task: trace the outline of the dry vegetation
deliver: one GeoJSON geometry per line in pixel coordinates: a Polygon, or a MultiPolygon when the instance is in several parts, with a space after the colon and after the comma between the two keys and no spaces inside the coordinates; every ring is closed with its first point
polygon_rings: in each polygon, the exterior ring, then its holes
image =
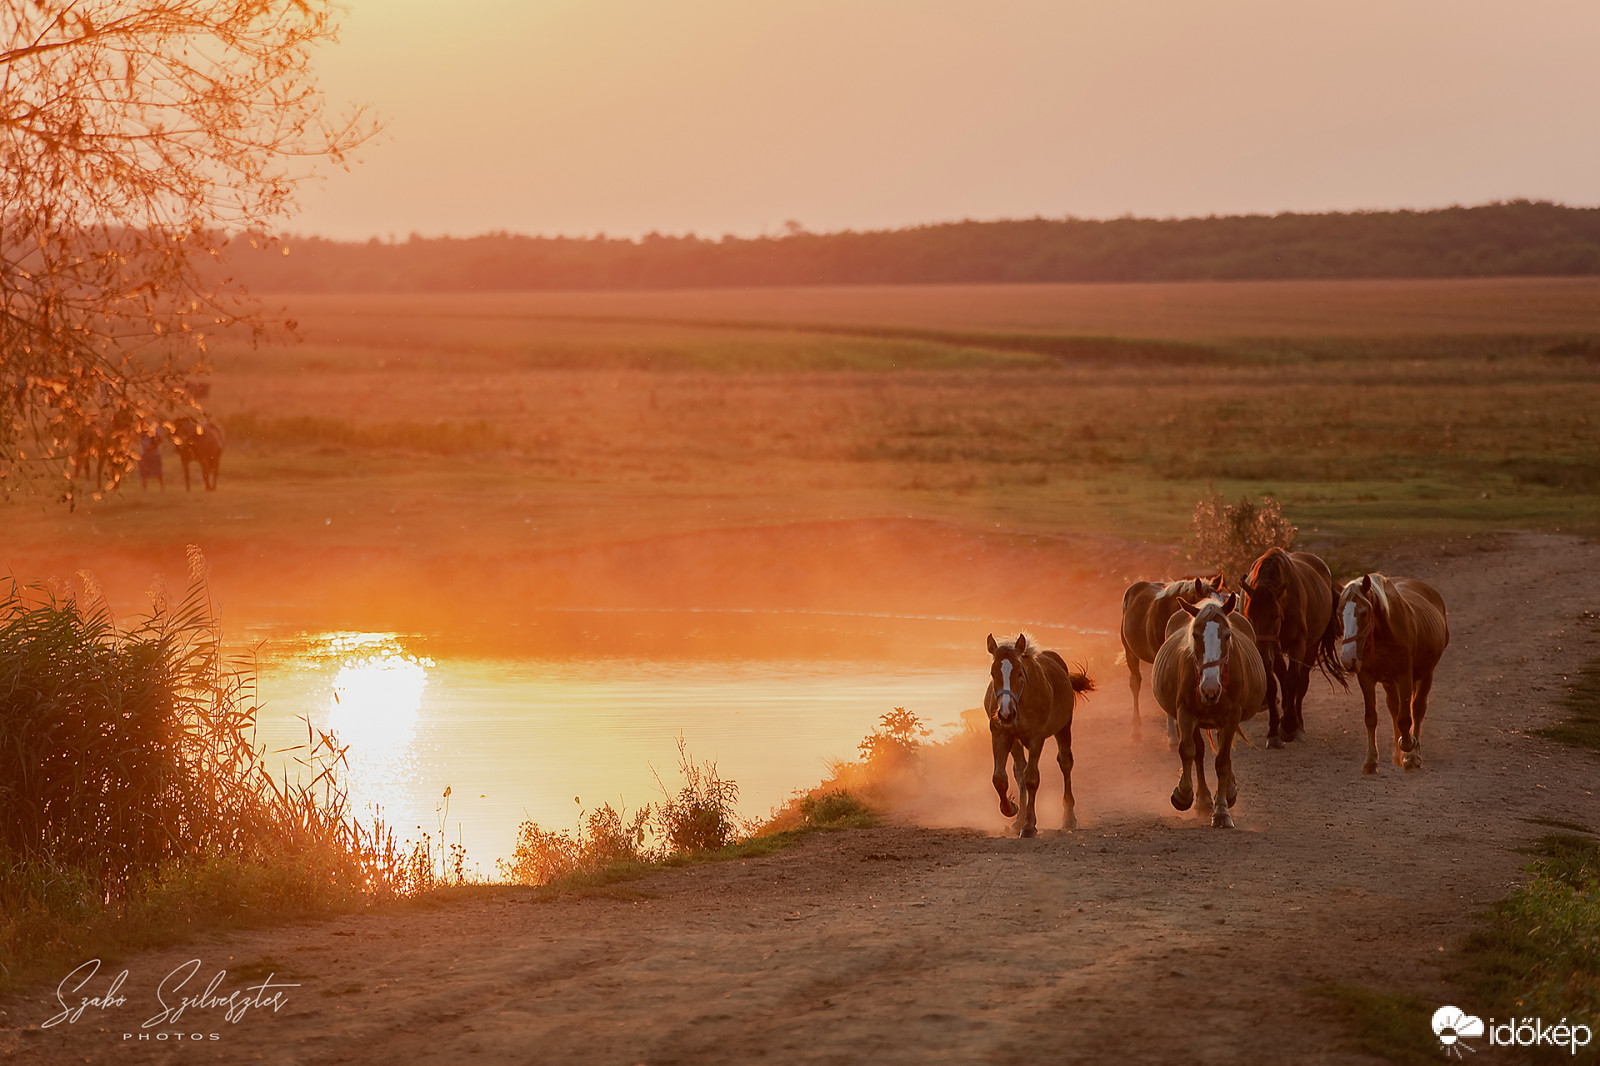
{"type": "MultiPolygon", "coordinates": [[[[87,564],[105,573],[115,601],[175,564],[175,546],[196,540],[208,550],[231,604],[317,603],[344,624],[404,624],[439,631],[463,619],[493,618],[521,603],[593,599],[594,582],[543,572],[519,584],[511,572],[556,552],[693,533],[830,520],[935,519],[957,529],[1104,535],[1168,545],[1182,541],[1196,498],[1273,495],[1296,520],[1302,543],[1353,558],[1379,542],[1526,528],[1600,528],[1600,281],[1530,280],[899,288],[567,295],[295,297],[288,310],[302,323],[297,346],[221,349],[210,404],[231,435],[218,494],[183,494],[170,452],[167,493],[131,486],[85,515],[15,508],[6,563],[21,573],[69,573],[87,564]]],[[[609,604],[635,596],[641,573],[631,573],[609,604]]]]}

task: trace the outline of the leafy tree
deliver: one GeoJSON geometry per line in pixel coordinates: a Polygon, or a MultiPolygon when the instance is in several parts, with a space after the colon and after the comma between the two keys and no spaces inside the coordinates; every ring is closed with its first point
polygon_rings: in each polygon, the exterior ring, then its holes
{"type": "Polygon", "coordinates": [[[336,37],[331,0],[0,0],[0,474],[0,485],[54,483],[65,500],[110,489],[133,464],[139,437],[199,411],[195,383],[206,371],[206,342],[224,330],[259,338],[271,323],[216,263],[230,240],[271,244],[258,234],[294,211],[296,190],[320,160],[342,165],[376,127],[359,107],[335,119],[318,91],[310,60],[313,48],[336,37]]]}

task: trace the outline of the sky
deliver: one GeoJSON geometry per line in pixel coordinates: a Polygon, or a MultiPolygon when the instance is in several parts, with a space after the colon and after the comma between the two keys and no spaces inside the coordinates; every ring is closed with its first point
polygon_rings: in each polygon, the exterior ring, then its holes
{"type": "Polygon", "coordinates": [[[302,211],[284,230],[347,239],[510,233],[584,235],[779,233],[791,219],[814,231],[890,228],[970,218],[1168,216],[1433,207],[1521,198],[1600,204],[1600,4],[1591,0],[1051,0],[346,0],[341,40],[318,54],[320,83],[334,105],[369,104],[386,126],[349,173],[333,169],[301,191],[302,211]]]}

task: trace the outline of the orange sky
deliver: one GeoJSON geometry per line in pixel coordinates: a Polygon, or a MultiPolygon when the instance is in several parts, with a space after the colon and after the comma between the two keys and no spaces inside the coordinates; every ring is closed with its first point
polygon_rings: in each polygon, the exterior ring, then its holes
{"type": "Polygon", "coordinates": [[[301,196],[304,210],[286,229],[346,238],[510,232],[584,234],[776,232],[791,218],[815,230],[888,227],[969,217],[1165,215],[1432,206],[1521,197],[1600,203],[1600,2],[1585,0],[1354,0],[1316,4],[1287,0],[1113,0],[1044,2],[899,0],[348,0],[342,43],[321,57],[322,84],[334,98],[373,104],[388,127],[353,173],[336,172],[301,196]]]}

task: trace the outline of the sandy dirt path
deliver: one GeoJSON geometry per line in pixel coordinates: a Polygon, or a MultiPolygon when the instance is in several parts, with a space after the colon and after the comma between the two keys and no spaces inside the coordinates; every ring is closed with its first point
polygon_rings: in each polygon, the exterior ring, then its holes
{"type": "MultiPolygon", "coordinates": [[[[1237,831],[1218,831],[1165,805],[1178,765],[1150,728],[1143,746],[1128,743],[1126,679],[1109,668],[1078,729],[1076,786],[1082,830],[1025,841],[1001,837],[982,768],[910,817],[924,824],[820,835],[771,858],[688,867],[617,887],[611,896],[538,903],[530,890],[504,889],[486,898],[254,933],[126,960],[125,1004],[41,1031],[56,1007],[53,988],[5,1003],[0,1048],[21,1063],[111,1062],[420,1063],[1068,1062],[1333,1063],[1370,1061],[1347,1050],[1345,1024],[1313,988],[1328,980],[1413,992],[1445,1003],[1439,961],[1515,881],[1526,858],[1511,850],[1543,832],[1534,817],[1600,824],[1593,758],[1522,734],[1555,718],[1564,680],[1597,646],[1583,613],[1600,605],[1600,547],[1561,537],[1522,535],[1394,561],[1388,572],[1429,578],[1448,600],[1452,635],[1423,737],[1424,770],[1407,774],[1385,760],[1377,777],[1363,777],[1360,698],[1315,683],[1307,706],[1308,740],[1280,752],[1242,748],[1237,831]],[[269,970],[288,983],[280,1010],[253,1009],[233,1024],[215,1007],[125,1037],[158,1012],[157,986],[180,965],[198,957],[200,974],[180,996],[227,968],[222,994],[260,983],[269,970]]],[[[1041,795],[1060,787],[1050,761],[1041,795]]],[[[1462,1004],[1487,1016],[1511,1005],[1462,1004]]]]}

